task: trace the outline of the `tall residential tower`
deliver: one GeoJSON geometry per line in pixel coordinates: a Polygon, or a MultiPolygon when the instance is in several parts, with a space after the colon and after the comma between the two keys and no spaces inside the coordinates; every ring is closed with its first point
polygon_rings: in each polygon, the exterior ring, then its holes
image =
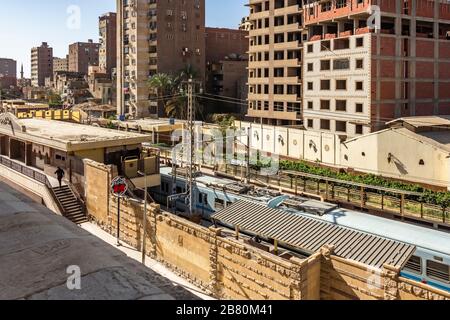
{"type": "Polygon", "coordinates": [[[105,73],[111,76],[112,69],[116,68],[117,62],[117,24],[116,13],[111,13],[111,12],[101,16],[99,19],[100,48],[99,57],[99,65],[101,72],[105,73]]]}
{"type": "Polygon", "coordinates": [[[135,117],[140,117],[155,114],[157,109],[148,86],[148,78],[157,73],[176,73],[190,65],[202,81],[205,73],[205,0],[164,1],[160,0],[117,0],[117,29],[118,45],[117,86],[118,114],[123,115],[128,114],[135,117]]]}
{"type": "Polygon", "coordinates": [[[247,116],[262,124],[281,125],[296,125],[301,123],[302,81],[302,39],[306,39],[307,32],[303,30],[302,21],[303,15],[301,1],[297,0],[278,0],[274,1],[258,0],[250,0],[250,12],[249,21],[251,25],[249,33],[250,42],[249,57],[249,77],[248,81],[249,87],[249,107],[247,116]]]}
{"type": "Polygon", "coordinates": [[[53,74],[53,50],[45,41],[41,46],[32,48],[31,53],[31,80],[32,86],[37,87],[45,85],[45,79],[48,77],[52,78],[53,74]]]}

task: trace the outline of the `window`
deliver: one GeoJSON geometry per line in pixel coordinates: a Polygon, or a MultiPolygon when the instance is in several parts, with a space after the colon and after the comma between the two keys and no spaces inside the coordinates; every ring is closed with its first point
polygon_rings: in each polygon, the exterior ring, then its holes
{"type": "Polygon", "coordinates": [[[361,125],[356,125],[355,130],[355,134],[361,135],[362,133],[363,135],[363,126],[361,125]]]}
{"type": "Polygon", "coordinates": [[[412,256],[405,266],[405,270],[418,274],[422,274],[422,263],[421,258],[416,256],[412,256]]]}
{"type": "Polygon", "coordinates": [[[321,60],[321,71],[328,70],[330,70],[330,60],[321,60]]]}
{"type": "Polygon", "coordinates": [[[313,109],[313,101],[308,101],[308,109],[311,109],[309,110],[313,109]]]}
{"type": "Polygon", "coordinates": [[[321,131],[322,130],[330,130],[330,120],[326,120],[322,119],[320,122],[321,131]]]}
{"type": "Polygon", "coordinates": [[[339,132],[346,132],[347,130],[347,123],[344,121],[336,121],[336,131],[339,132]]]}
{"type": "Polygon", "coordinates": [[[346,90],[347,88],[347,81],[345,80],[336,80],[336,90],[346,90]]]}
{"type": "Polygon", "coordinates": [[[330,110],[330,100],[321,100],[320,109],[323,110],[330,110]]]}
{"type": "Polygon", "coordinates": [[[313,63],[308,63],[308,71],[311,72],[313,71],[313,63]]]}
{"type": "Polygon", "coordinates": [[[221,210],[225,208],[225,201],[221,199],[217,198],[215,200],[215,207],[216,211],[221,210]]]}
{"type": "Polygon", "coordinates": [[[321,90],[330,90],[331,88],[331,84],[330,80],[321,80],[321,90]]]}
{"type": "Polygon", "coordinates": [[[308,82],[307,84],[308,90],[313,90],[313,82],[308,82]]]}
{"type": "Polygon", "coordinates": [[[356,81],[356,90],[358,91],[362,91],[363,89],[363,82],[361,81],[356,81]]]}
{"type": "Polygon", "coordinates": [[[321,51],[330,51],[331,49],[331,41],[329,40],[323,40],[325,41],[321,41],[321,51]]]}
{"type": "Polygon", "coordinates": [[[357,103],[355,107],[355,112],[358,113],[363,113],[363,104],[359,103],[357,103]]]}
{"type": "Polygon", "coordinates": [[[347,101],[345,100],[336,100],[336,111],[346,111],[347,109],[347,101]]]}
{"type": "Polygon", "coordinates": [[[313,128],[313,120],[312,119],[308,119],[307,122],[308,129],[309,128],[313,128]]]}
{"type": "Polygon", "coordinates": [[[333,61],[333,69],[336,70],[346,70],[350,69],[350,60],[348,59],[338,59],[333,61]]]}
{"type": "Polygon", "coordinates": [[[321,6],[321,12],[326,12],[331,10],[332,6],[332,5],[331,1],[330,1],[323,3],[321,6]]]}
{"type": "Polygon", "coordinates": [[[360,37],[361,38],[357,38],[356,41],[356,47],[363,47],[364,45],[364,38],[360,37]]]}
{"type": "Polygon", "coordinates": [[[203,193],[199,193],[199,203],[202,204],[207,204],[207,195],[203,193]]]}
{"type": "Polygon", "coordinates": [[[450,283],[450,268],[448,265],[441,263],[433,261],[428,260],[427,263],[427,268],[426,273],[428,277],[447,283],[450,283]]]}
{"type": "Polygon", "coordinates": [[[307,48],[308,53],[313,53],[313,45],[311,44],[309,44],[307,48]]]}
{"type": "Polygon", "coordinates": [[[363,64],[363,59],[356,59],[356,69],[363,69],[364,65],[363,64]]]}

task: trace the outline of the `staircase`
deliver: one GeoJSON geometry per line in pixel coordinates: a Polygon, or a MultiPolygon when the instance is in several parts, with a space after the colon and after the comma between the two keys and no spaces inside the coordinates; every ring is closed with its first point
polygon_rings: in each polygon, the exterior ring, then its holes
{"type": "Polygon", "coordinates": [[[80,224],[88,222],[84,209],[80,202],[73,192],[69,186],[65,185],[66,186],[51,188],[54,194],[60,204],[62,210],[63,216],[71,221],[76,224],[80,224]]]}

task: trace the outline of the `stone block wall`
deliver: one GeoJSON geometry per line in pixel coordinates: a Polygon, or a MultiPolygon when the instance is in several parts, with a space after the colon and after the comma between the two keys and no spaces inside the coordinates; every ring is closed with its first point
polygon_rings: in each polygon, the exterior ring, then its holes
{"type": "Polygon", "coordinates": [[[450,293],[439,290],[424,284],[413,281],[400,277],[400,270],[386,264],[381,270],[332,255],[333,249],[331,246],[326,246],[321,249],[322,256],[321,269],[321,279],[320,283],[321,291],[321,299],[328,300],[450,300],[450,293]]]}
{"type": "MultiPolygon", "coordinates": [[[[335,300],[389,300],[400,299],[404,300],[427,299],[439,300],[450,299],[450,294],[430,287],[426,285],[401,278],[397,269],[387,266],[380,270],[335,256],[332,246],[324,246],[320,251],[306,259],[291,258],[285,259],[235,239],[232,233],[222,229],[206,228],[171,214],[162,212],[158,204],[148,205],[147,222],[146,252],[153,259],[158,261],[214,297],[221,299],[282,300],[316,300],[320,299],[335,300]]],[[[113,168],[93,163],[86,163],[86,191],[87,207],[90,217],[107,232],[116,235],[118,199],[109,195],[110,178],[114,176],[113,168]]],[[[121,202],[120,235],[122,241],[140,251],[142,246],[144,206],[142,202],[124,198],[121,202]]]]}

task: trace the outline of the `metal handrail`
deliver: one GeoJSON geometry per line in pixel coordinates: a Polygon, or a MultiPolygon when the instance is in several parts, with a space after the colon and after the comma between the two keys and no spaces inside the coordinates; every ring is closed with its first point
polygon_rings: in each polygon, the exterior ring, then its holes
{"type": "Polygon", "coordinates": [[[33,169],[15,162],[8,158],[4,156],[0,155],[0,164],[7,167],[32,179],[40,183],[44,184],[50,193],[57,204],[58,208],[61,212],[65,212],[64,211],[63,207],[53,190],[53,188],[48,177],[44,174],[33,169]]]}

